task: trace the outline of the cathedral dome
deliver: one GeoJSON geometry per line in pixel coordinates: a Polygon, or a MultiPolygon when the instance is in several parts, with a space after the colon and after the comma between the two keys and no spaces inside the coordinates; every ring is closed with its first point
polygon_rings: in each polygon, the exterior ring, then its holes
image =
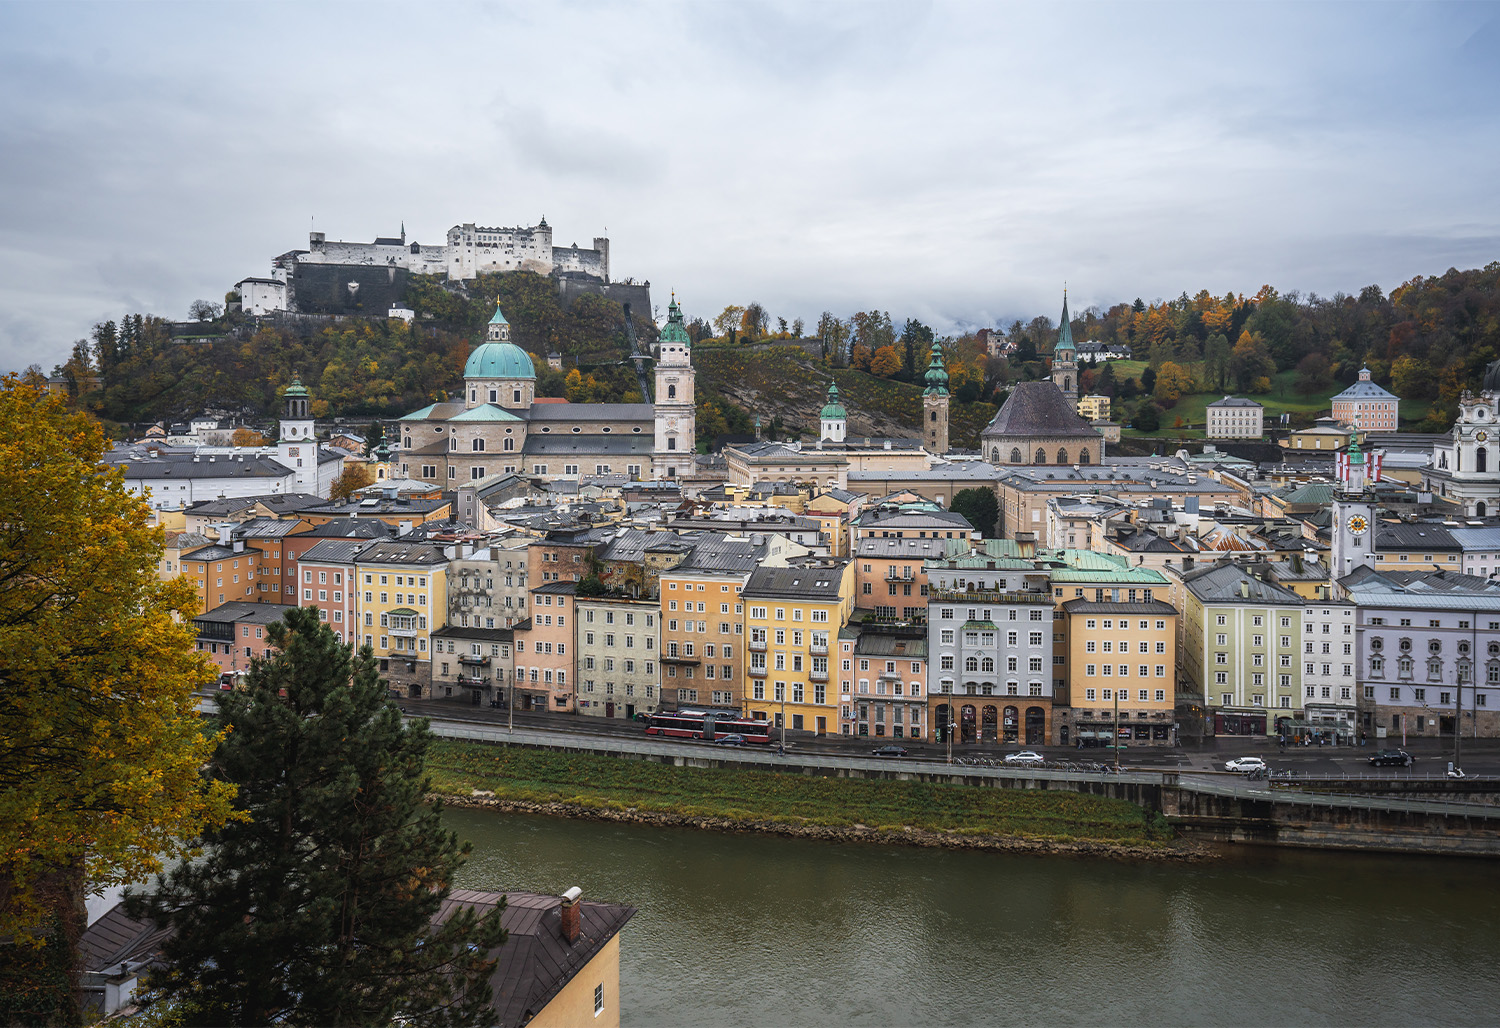
{"type": "Polygon", "coordinates": [[[465,366],[463,375],[465,379],[536,379],[533,363],[528,354],[514,343],[487,342],[473,349],[465,366]]]}

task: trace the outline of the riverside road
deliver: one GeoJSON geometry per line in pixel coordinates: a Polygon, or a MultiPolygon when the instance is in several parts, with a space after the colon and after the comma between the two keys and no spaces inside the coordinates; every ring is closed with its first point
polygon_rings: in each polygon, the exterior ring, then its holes
{"type": "MultiPolygon", "coordinates": [[[[1275,739],[1248,737],[1220,737],[1199,748],[1158,749],[1121,747],[1120,764],[1134,768],[1187,771],[1221,771],[1225,761],[1238,756],[1261,756],[1274,770],[1293,770],[1306,777],[1355,776],[1389,778],[1424,778],[1442,775],[1453,756],[1452,739],[1410,738],[1404,746],[1399,738],[1368,742],[1367,746],[1278,746],[1275,739]],[[1382,748],[1403,748],[1416,759],[1412,768],[1370,766],[1369,756],[1382,748]]],[[[913,759],[945,760],[949,749],[942,744],[888,738],[831,736],[819,738],[802,733],[788,732],[787,751],[812,755],[864,757],[876,746],[892,744],[906,748],[913,759]]],[[[575,715],[517,712],[513,723],[520,728],[622,738],[646,738],[642,725],[619,719],[588,718],[575,715]]],[[[1052,761],[1087,760],[1112,763],[1115,754],[1108,748],[1045,747],[987,742],[953,745],[953,756],[1002,758],[1005,754],[1029,749],[1052,761]]],[[[397,704],[410,715],[493,725],[506,725],[507,711],[448,702],[401,699],[397,704]]],[[[1464,739],[1462,765],[1469,776],[1500,777],[1500,740],[1464,739]]]]}

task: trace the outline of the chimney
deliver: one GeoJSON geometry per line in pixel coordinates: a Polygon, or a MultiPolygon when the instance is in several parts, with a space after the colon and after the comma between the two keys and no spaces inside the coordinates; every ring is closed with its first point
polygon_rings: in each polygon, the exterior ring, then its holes
{"type": "Polygon", "coordinates": [[[581,889],[575,885],[562,894],[560,910],[560,931],[563,938],[569,945],[575,944],[578,940],[580,932],[580,914],[578,903],[581,896],[581,889]]]}
{"type": "Polygon", "coordinates": [[[231,545],[233,531],[235,527],[233,523],[222,523],[216,526],[220,545],[227,546],[231,545]]]}

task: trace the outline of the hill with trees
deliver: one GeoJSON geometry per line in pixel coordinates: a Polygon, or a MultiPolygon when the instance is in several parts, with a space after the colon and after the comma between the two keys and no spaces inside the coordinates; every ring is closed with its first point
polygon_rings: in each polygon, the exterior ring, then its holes
{"type": "MultiPolygon", "coordinates": [[[[517,343],[535,356],[538,395],[599,402],[640,400],[624,313],[618,303],[588,294],[563,307],[554,280],[515,272],[458,283],[414,275],[405,294],[416,321],[295,317],[257,321],[202,304],[203,321],[185,326],[142,314],[99,325],[57,370],[68,377],[81,406],[110,421],[137,423],[185,417],[207,408],[270,418],[294,372],[314,391],[316,416],[393,416],[445,397],[458,383],[470,348],[499,300],[517,343]],[[561,353],[565,371],[546,368],[547,353],[561,353]]],[[[1377,382],[1401,396],[1408,426],[1438,432],[1452,423],[1458,397],[1500,353],[1500,267],[1500,261],[1479,269],[1411,279],[1386,295],[1378,285],[1327,297],[1263,287],[1253,295],[1200,291],[1168,300],[1122,302],[1078,311],[1071,321],[1074,339],[1131,351],[1136,360],[1082,363],[1080,389],[1112,397],[1114,418],[1142,433],[1172,433],[1202,422],[1204,404],[1229,391],[1257,397],[1272,415],[1286,412],[1296,424],[1310,421],[1367,365],[1377,382]]],[[[750,430],[753,409],[769,431],[815,433],[824,389],[837,381],[856,435],[912,435],[919,429],[921,381],[935,335],[929,326],[875,309],[841,317],[825,310],[815,326],[777,316],[755,301],[689,321],[700,379],[700,441],[750,430]]],[[[955,446],[969,446],[1014,382],[1044,378],[1059,326],[1041,316],[1005,328],[940,339],[954,399],[951,436],[955,446]]],[[[655,342],[656,325],[638,312],[632,326],[643,347],[655,342]]]]}

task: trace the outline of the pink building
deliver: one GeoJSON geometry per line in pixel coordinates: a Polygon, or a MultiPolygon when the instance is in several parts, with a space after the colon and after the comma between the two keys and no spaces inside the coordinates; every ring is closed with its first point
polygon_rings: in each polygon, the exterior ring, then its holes
{"type": "Polygon", "coordinates": [[[291,598],[301,606],[312,606],[318,608],[321,620],[328,624],[340,641],[356,641],[356,592],[352,587],[355,577],[355,560],[360,551],[372,543],[368,539],[321,539],[303,553],[295,568],[296,594],[291,598]]]}
{"type": "Polygon", "coordinates": [[[576,708],[574,638],[575,634],[574,581],[557,581],[531,589],[531,618],[513,627],[515,660],[514,682],[517,709],[574,713],[576,708]]]}
{"type": "Polygon", "coordinates": [[[1360,431],[1371,432],[1394,432],[1398,429],[1399,398],[1393,394],[1373,383],[1369,368],[1361,368],[1358,382],[1332,398],[1332,417],[1336,421],[1360,431]]]}
{"type": "Polygon", "coordinates": [[[268,626],[282,619],[291,606],[279,604],[231,601],[193,618],[197,633],[196,648],[217,665],[221,673],[238,674],[248,670],[252,659],[269,655],[271,649],[266,631],[268,626]]]}

